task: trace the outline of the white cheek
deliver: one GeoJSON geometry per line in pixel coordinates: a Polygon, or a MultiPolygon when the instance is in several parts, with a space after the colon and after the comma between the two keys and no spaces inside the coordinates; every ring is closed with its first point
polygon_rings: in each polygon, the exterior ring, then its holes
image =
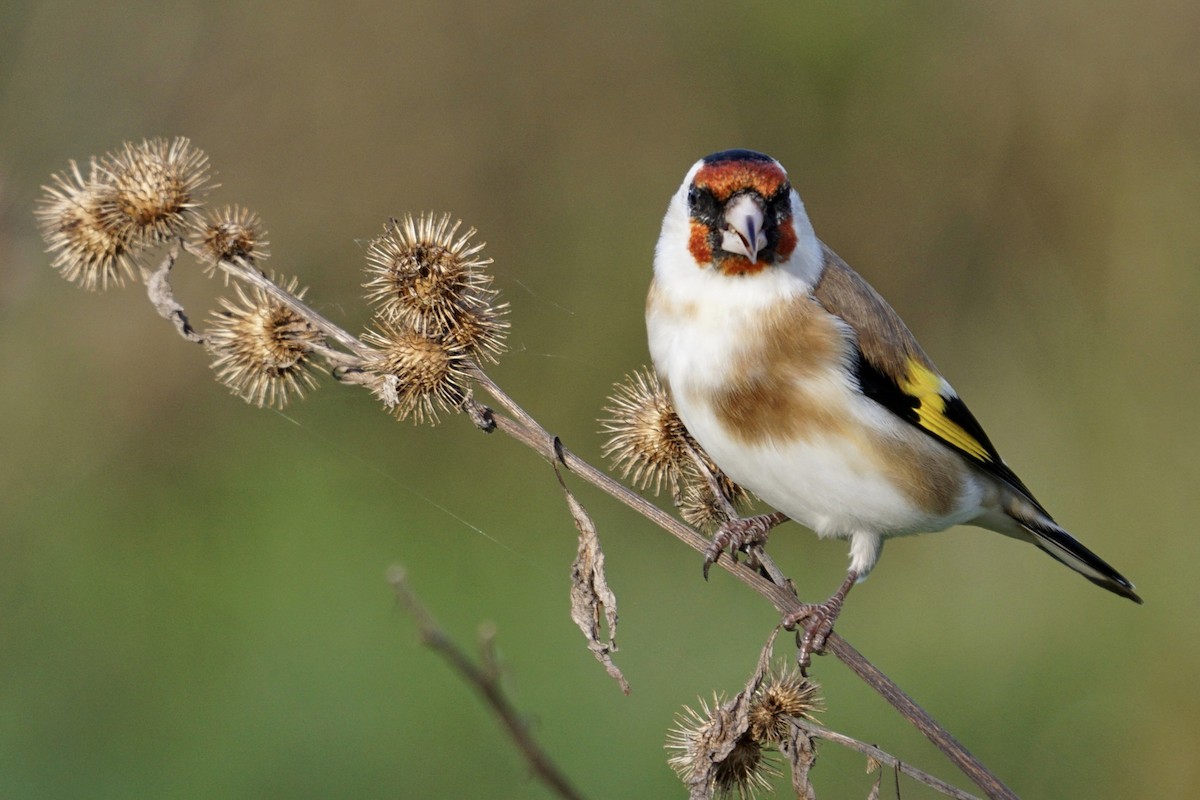
{"type": "Polygon", "coordinates": [[[822,244],[818,239],[799,195],[793,190],[791,194],[793,220],[797,241],[796,247],[788,261],[781,265],[782,269],[792,274],[809,287],[815,286],[820,277],[824,264],[824,256],[822,244]]]}

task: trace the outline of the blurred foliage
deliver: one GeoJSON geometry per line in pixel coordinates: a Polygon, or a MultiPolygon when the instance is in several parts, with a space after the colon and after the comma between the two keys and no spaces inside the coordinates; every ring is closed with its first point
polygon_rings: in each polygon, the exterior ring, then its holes
{"type": "MultiPolygon", "coordinates": [[[[273,268],[298,275],[323,312],[356,330],[367,316],[360,298],[364,243],[390,214],[447,209],[479,229],[512,312],[514,348],[492,375],[584,457],[599,458],[598,414],[612,383],[646,360],[641,309],[661,213],[689,164],[707,152],[738,145],[772,153],[788,167],[821,236],[893,301],[1018,470],[1065,524],[1137,583],[1148,604],[1138,608],[1092,587],[1034,550],[973,529],[893,543],[871,581],[853,595],[839,628],[1023,795],[1061,798],[1186,796],[1199,780],[1200,714],[1195,522],[1200,276],[1200,8],[1180,0],[995,4],[743,3],[431,3],[251,4],[185,1],[93,3],[0,3],[0,443],[0,797],[545,797],[475,697],[418,644],[383,580],[388,564],[403,562],[424,602],[464,641],[484,619],[496,622],[514,697],[566,771],[593,797],[682,797],[661,748],[674,711],[699,696],[740,687],[774,618],[761,601],[720,576],[702,583],[699,558],[592,491],[578,489],[597,521],[622,611],[620,662],[635,691],[625,699],[585,650],[566,613],[573,529],[548,467],[508,440],[480,435],[456,417],[434,430],[394,423],[362,392],[327,386],[284,414],[248,408],[210,379],[204,354],[157,319],[138,288],[90,296],[56,277],[34,229],[31,204],[52,172],[133,138],[185,135],[210,154],[222,185],[214,199],[254,208],[270,231],[273,268]]],[[[818,662],[830,706],[822,721],[962,783],[930,747],[834,661],[818,662]]],[[[771,550],[814,599],[840,580],[843,547],[785,527],[771,550]]],[[[822,796],[866,796],[862,760],[826,747],[815,773],[822,796]]],[[[196,319],[211,307],[209,282],[181,274],[178,288],[196,319]]]]}

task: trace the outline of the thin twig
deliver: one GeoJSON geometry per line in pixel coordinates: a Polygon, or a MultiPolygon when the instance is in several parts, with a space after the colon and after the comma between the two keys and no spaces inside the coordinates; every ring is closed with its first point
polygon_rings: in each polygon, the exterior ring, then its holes
{"type": "Polygon", "coordinates": [[[360,356],[346,353],[323,345],[318,343],[310,343],[309,346],[313,352],[323,358],[333,367],[353,368],[358,367],[362,364],[362,360],[360,356]]]}
{"type": "MultiPolygon", "coordinates": [[[[554,451],[556,438],[547,431],[530,415],[493,381],[489,375],[480,367],[476,364],[471,364],[471,375],[512,417],[523,425],[532,433],[550,442],[552,452],[554,451]]],[[[557,459],[551,455],[548,459],[553,463],[557,459]]]]}
{"type": "MultiPolygon", "coordinates": [[[[310,323],[351,352],[363,356],[370,350],[360,340],[323,316],[301,300],[285,290],[257,269],[240,262],[223,259],[218,262],[219,267],[234,278],[255,286],[307,319],[310,323]]],[[[202,254],[197,252],[185,241],[181,240],[185,249],[196,258],[203,258],[202,254]]]]}
{"type": "Polygon", "coordinates": [[[919,705],[885,674],[863,656],[841,636],[833,631],[826,640],[826,650],[836,656],[886,700],[906,719],[922,733],[975,783],[990,800],[1018,800],[1018,796],[992,773],[946,730],[942,727],[919,705]]]}
{"type": "Polygon", "coordinates": [[[956,800],[980,800],[975,796],[967,793],[917,768],[911,766],[877,747],[805,720],[791,717],[791,723],[808,735],[825,740],[864,754],[886,766],[890,767],[956,800]]]}
{"type": "Polygon", "coordinates": [[[494,650],[494,636],[485,636],[481,642],[481,658],[483,666],[476,665],[439,625],[437,621],[416,596],[408,584],[404,570],[393,566],[388,576],[397,600],[416,622],[423,643],[439,655],[470,685],[476,689],[504,726],[513,741],[528,763],[534,775],[559,796],[568,800],[583,800],[583,796],[578,793],[549,757],[534,740],[526,728],[518,711],[505,696],[500,685],[494,650]]]}

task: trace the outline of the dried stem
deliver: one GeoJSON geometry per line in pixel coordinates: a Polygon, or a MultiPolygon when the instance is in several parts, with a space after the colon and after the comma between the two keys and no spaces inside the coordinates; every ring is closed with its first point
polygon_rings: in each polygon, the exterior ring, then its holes
{"type": "MultiPolygon", "coordinates": [[[[217,265],[232,277],[262,289],[267,294],[306,318],[312,325],[356,355],[364,355],[369,349],[362,342],[272,281],[260,271],[244,262],[221,259],[217,265]]],[[[184,240],[183,245],[192,256],[202,259],[202,254],[184,240]]]]}
{"type": "Polygon", "coordinates": [[[500,685],[498,664],[496,660],[493,635],[481,635],[480,648],[480,665],[475,664],[465,652],[451,639],[417,597],[408,584],[404,569],[394,566],[389,572],[389,580],[397,600],[416,622],[423,643],[443,658],[468,684],[475,688],[498,718],[528,763],[534,775],[558,796],[570,800],[582,800],[583,796],[574,788],[532,737],[526,727],[518,710],[509,702],[500,685]]]}
{"type": "MultiPolygon", "coordinates": [[[[476,363],[469,366],[470,375],[510,416],[497,414],[469,399],[463,403],[473,423],[485,430],[498,429],[528,447],[553,464],[558,462],[589,483],[640,514],[700,554],[705,553],[710,543],[706,537],[568,450],[492,380],[476,363]]],[[[829,634],[825,650],[838,658],[918,729],[984,792],[990,800],[1016,800],[1016,795],[889,678],[836,633],[829,634]]],[[[231,276],[257,286],[310,321],[328,337],[348,350],[350,355],[317,351],[337,367],[353,366],[371,350],[359,340],[274,283],[256,269],[245,264],[222,259],[218,265],[231,276]]],[[[801,603],[786,582],[771,582],[747,564],[723,557],[716,564],[771,603],[784,616],[800,611],[801,603]]],[[[179,332],[193,342],[184,329],[179,332]]]]}
{"type": "Polygon", "coordinates": [[[807,720],[792,718],[791,723],[806,735],[822,739],[861,753],[876,761],[928,786],[937,791],[956,800],[979,800],[976,796],[965,792],[929,774],[906,763],[875,746],[823,727],[807,720]]]}
{"type": "Polygon", "coordinates": [[[169,280],[171,270],[179,257],[181,241],[175,240],[158,268],[146,275],[145,279],[148,297],[159,314],[173,324],[180,335],[188,341],[200,344],[204,343],[204,338],[193,329],[185,313],[185,308],[174,299],[169,280]]]}

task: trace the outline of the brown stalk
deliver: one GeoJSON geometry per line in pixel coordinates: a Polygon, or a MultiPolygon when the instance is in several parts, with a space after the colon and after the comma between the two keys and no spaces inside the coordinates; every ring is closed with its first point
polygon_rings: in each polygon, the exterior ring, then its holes
{"type": "Polygon", "coordinates": [[[480,634],[481,664],[477,665],[450,637],[415,595],[408,583],[404,570],[397,567],[390,570],[388,577],[397,600],[415,621],[423,644],[438,654],[472,687],[477,691],[504,726],[509,736],[525,758],[534,775],[559,796],[568,800],[583,800],[583,796],[571,784],[533,738],[522,719],[520,712],[509,701],[500,684],[500,676],[496,661],[493,637],[480,634]]]}

